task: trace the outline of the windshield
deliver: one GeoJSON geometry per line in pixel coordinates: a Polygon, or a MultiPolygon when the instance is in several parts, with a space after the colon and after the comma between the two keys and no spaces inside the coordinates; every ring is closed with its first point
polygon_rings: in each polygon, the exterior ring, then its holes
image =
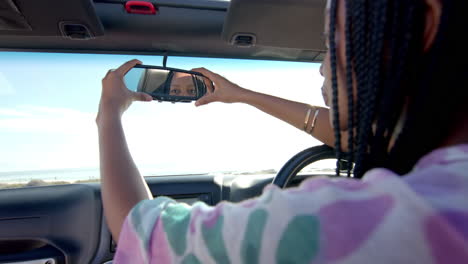
{"type": "MultiPolygon", "coordinates": [[[[126,61],[135,58],[148,65],[161,65],[162,57],[154,56],[0,52],[2,59],[0,73],[0,188],[40,185],[45,182],[49,184],[95,181],[99,179],[99,162],[97,132],[95,121],[101,90],[101,80],[108,70],[117,67],[126,61]]],[[[229,104],[215,103],[197,108],[192,104],[151,103],[134,103],[124,116],[124,126],[130,150],[142,174],[148,176],[218,173],[275,173],[288,159],[301,150],[319,144],[314,138],[246,104],[229,104]]],[[[201,66],[216,72],[245,88],[315,105],[324,105],[320,89],[323,80],[319,73],[319,65],[310,63],[201,58],[169,57],[167,66],[189,70],[201,66]]]]}

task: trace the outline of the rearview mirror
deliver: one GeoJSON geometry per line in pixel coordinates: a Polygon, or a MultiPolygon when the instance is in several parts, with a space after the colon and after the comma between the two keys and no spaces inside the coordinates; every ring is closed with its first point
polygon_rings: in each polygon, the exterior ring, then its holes
{"type": "Polygon", "coordinates": [[[172,68],[153,66],[141,65],[137,65],[128,72],[124,78],[124,82],[129,90],[150,94],[154,100],[174,102],[189,102],[197,100],[206,94],[207,90],[212,91],[213,87],[211,80],[201,74],[201,73],[172,68]]]}

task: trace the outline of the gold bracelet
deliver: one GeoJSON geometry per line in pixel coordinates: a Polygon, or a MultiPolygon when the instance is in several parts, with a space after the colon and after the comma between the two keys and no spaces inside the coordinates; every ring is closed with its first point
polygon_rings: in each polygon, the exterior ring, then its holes
{"type": "Polygon", "coordinates": [[[312,133],[315,127],[316,123],[320,108],[316,108],[312,121],[312,124],[309,134],[313,135],[312,134],[312,133]]]}
{"type": "Polygon", "coordinates": [[[304,131],[307,132],[307,128],[309,123],[310,113],[311,115],[312,108],[309,108],[306,115],[304,122],[304,131]]]}

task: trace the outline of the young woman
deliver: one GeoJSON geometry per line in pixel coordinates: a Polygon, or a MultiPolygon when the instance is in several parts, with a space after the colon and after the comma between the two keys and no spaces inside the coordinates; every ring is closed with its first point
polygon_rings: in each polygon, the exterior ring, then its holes
{"type": "Polygon", "coordinates": [[[281,190],[273,186],[267,187],[261,197],[237,204],[221,203],[213,208],[199,202],[191,207],[163,197],[152,200],[148,188],[132,160],[125,141],[120,117],[133,101],[151,101],[151,96],[129,91],[122,82],[123,75],[139,61],[130,61],[106,75],[97,119],[101,158],[102,192],[105,214],[112,233],[119,240],[115,263],[412,263],[465,263],[468,259],[468,115],[468,87],[466,79],[468,56],[461,37],[468,25],[464,16],[468,3],[463,0],[328,0],[326,12],[326,30],[328,52],[320,71],[325,78],[323,92],[330,109],[314,107],[248,91],[205,69],[197,69],[214,81],[215,90],[196,103],[200,105],[215,101],[248,103],[309,133],[326,143],[335,145],[339,157],[355,161],[354,175],[362,180],[342,178],[334,180],[323,178],[305,180],[299,188],[281,190]]]}

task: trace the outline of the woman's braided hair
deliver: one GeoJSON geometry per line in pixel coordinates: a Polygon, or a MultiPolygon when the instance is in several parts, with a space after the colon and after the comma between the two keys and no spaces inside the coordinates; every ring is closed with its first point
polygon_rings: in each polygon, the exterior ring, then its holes
{"type": "MultiPolygon", "coordinates": [[[[355,161],[354,176],[361,177],[368,170],[375,167],[385,167],[401,174],[407,174],[421,157],[442,144],[449,134],[457,129],[457,124],[466,120],[468,99],[468,83],[463,77],[468,77],[468,52],[457,36],[468,28],[468,23],[463,20],[463,12],[466,8],[468,0],[444,0],[441,21],[435,41],[429,50],[424,51],[425,7],[425,0],[346,0],[346,79],[348,99],[348,131],[349,135],[347,160],[349,165],[355,161]],[[395,131],[399,132],[394,143],[390,149],[390,142],[395,131]],[[357,85],[357,94],[353,94],[353,80],[357,85]]],[[[345,158],[341,150],[341,139],[338,102],[336,31],[338,0],[331,0],[330,11],[330,54],[332,74],[333,118],[336,139],[335,146],[337,154],[337,174],[340,170],[341,160],[345,158]]],[[[348,166],[348,177],[351,173],[352,167],[348,166]]]]}

